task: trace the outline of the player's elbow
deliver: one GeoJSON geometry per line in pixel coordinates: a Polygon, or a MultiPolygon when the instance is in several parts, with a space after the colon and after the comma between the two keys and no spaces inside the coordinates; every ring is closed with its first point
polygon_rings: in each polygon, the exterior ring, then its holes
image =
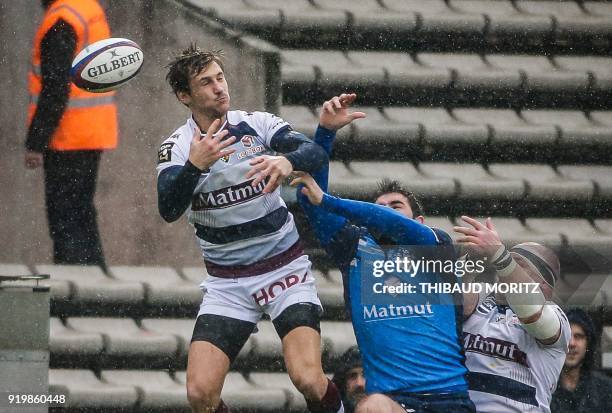
{"type": "Polygon", "coordinates": [[[158,210],[160,215],[166,222],[171,223],[176,221],[182,216],[183,210],[181,210],[171,203],[166,201],[161,196],[158,200],[158,210]]]}

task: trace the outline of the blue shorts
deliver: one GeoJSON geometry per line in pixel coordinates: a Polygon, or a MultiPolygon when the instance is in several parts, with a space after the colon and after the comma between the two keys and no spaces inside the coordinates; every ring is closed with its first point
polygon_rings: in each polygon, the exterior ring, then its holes
{"type": "Polygon", "coordinates": [[[476,413],[476,409],[467,392],[460,392],[456,393],[436,394],[386,394],[396,402],[408,413],[476,413]]]}

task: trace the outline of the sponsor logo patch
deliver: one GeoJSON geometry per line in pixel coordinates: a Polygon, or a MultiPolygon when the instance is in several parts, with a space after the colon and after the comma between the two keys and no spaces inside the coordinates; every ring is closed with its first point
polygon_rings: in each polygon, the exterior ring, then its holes
{"type": "Polygon", "coordinates": [[[245,148],[249,148],[253,145],[255,140],[253,136],[250,135],[246,135],[242,137],[241,142],[242,144],[245,148]]]}
{"type": "Polygon", "coordinates": [[[226,155],[220,158],[220,160],[224,162],[224,163],[228,163],[230,159],[231,155],[232,154],[227,154],[229,155],[226,155]]]}
{"type": "Polygon", "coordinates": [[[267,182],[267,178],[254,187],[251,185],[254,180],[249,180],[236,185],[219,189],[209,192],[204,192],[196,194],[192,199],[192,211],[198,211],[225,208],[247,202],[260,196],[264,195],[263,191],[267,182]]]}
{"type": "Polygon", "coordinates": [[[158,164],[159,164],[171,161],[172,149],[175,144],[176,143],[170,142],[166,142],[161,145],[158,152],[158,164]]]}
{"type": "Polygon", "coordinates": [[[237,157],[239,160],[252,155],[259,153],[264,152],[265,148],[261,145],[257,145],[246,150],[238,153],[237,157]]]}

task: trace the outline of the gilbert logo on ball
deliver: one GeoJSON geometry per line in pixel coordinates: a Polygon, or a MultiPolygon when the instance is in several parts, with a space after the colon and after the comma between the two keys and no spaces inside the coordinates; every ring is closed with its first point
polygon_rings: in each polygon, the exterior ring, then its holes
{"type": "Polygon", "coordinates": [[[116,89],[137,75],[143,65],[143,52],[135,42],[122,38],[109,38],[90,44],[77,55],[72,63],[71,74],[72,80],[77,87],[92,92],[105,92],[116,89]]]}

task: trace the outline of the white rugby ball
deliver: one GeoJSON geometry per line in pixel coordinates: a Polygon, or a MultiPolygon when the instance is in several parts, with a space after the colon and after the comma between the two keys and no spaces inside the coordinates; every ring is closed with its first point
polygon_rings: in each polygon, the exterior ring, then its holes
{"type": "Polygon", "coordinates": [[[120,38],[109,38],[91,44],[84,48],[75,58],[72,63],[71,72],[72,81],[80,88],[92,92],[105,92],[116,89],[136,76],[143,64],[143,53],[140,47],[134,42],[128,39],[120,38]]]}

